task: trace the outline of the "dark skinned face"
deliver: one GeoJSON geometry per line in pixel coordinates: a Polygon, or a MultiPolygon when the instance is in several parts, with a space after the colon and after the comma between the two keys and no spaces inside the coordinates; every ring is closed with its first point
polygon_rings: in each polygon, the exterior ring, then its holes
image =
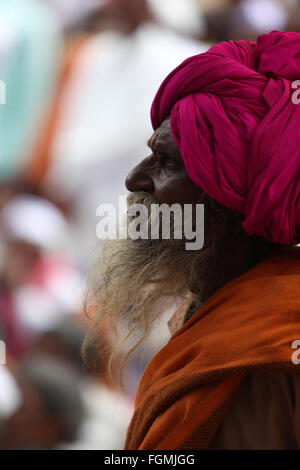
{"type": "MultiPolygon", "coordinates": [[[[170,121],[166,120],[154,133],[148,144],[152,151],[151,155],[146,158],[131,171],[126,180],[126,188],[132,192],[146,192],[160,204],[165,203],[169,205],[177,203],[181,205],[203,203],[204,192],[192,182],[187,173],[180,153],[173,139],[170,127],[170,121]]],[[[214,222],[214,261],[214,268],[202,278],[207,280],[209,295],[223,285],[249,269],[267,256],[271,250],[271,245],[265,240],[258,237],[247,236],[242,229],[240,215],[233,212],[229,213],[229,209],[223,208],[224,213],[221,219],[220,215],[215,219],[216,215],[215,208],[211,209],[211,203],[206,208],[206,221],[213,217],[213,221],[222,219],[222,223],[214,222]],[[211,214],[207,219],[207,213],[211,214]]],[[[197,293],[197,287],[189,285],[191,291],[197,293]]],[[[208,232],[211,227],[207,225],[208,232]]],[[[219,206],[219,211],[223,209],[219,206]]]]}
{"type": "Polygon", "coordinates": [[[197,203],[203,193],[201,189],[194,184],[187,174],[181,155],[173,139],[170,127],[170,121],[166,120],[155,132],[148,143],[152,152],[150,156],[141,161],[128,175],[126,181],[126,188],[131,192],[145,192],[149,194],[157,200],[159,204],[165,203],[170,205],[176,203],[183,205],[197,203]]]}

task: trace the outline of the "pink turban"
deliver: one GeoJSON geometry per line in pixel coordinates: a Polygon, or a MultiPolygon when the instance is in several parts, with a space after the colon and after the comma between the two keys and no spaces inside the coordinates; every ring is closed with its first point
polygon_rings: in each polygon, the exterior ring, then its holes
{"type": "Polygon", "coordinates": [[[300,78],[300,33],[273,31],[258,37],[257,43],[244,40],[223,42],[210,48],[207,52],[189,58],[173,71],[163,82],[152,105],[151,118],[155,130],[170,113],[173,137],[181,153],[188,174],[196,185],[221,204],[244,215],[243,228],[248,235],[260,235],[272,242],[287,245],[298,243],[300,234],[300,105],[294,104],[292,82],[300,78]]]}

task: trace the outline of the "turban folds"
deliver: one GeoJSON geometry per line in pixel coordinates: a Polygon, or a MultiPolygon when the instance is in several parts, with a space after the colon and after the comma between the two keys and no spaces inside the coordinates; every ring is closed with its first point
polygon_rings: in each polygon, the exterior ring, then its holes
{"type": "Polygon", "coordinates": [[[300,33],[273,31],[258,37],[257,43],[244,40],[225,42],[215,45],[206,52],[187,59],[164,80],[154,100],[151,111],[152,125],[156,130],[170,114],[172,135],[181,153],[188,174],[196,185],[221,204],[244,215],[243,228],[248,235],[259,235],[274,243],[289,245],[299,242],[300,232],[300,106],[292,97],[296,90],[291,87],[293,82],[300,79],[300,33]]]}

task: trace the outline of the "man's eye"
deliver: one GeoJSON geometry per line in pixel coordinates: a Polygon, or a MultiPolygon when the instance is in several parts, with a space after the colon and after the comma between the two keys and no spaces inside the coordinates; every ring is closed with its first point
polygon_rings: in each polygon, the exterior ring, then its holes
{"type": "Polygon", "coordinates": [[[163,161],[163,165],[166,167],[171,167],[173,168],[178,166],[178,162],[172,158],[167,156],[168,157],[165,157],[163,161]]]}

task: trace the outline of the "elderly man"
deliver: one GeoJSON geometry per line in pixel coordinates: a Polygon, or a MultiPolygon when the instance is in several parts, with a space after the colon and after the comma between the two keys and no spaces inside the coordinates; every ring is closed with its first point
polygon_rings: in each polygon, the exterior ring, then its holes
{"type": "Polygon", "coordinates": [[[187,251],[184,239],[156,240],[118,240],[107,243],[101,256],[101,271],[92,290],[100,308],[96,319],[126,317],[132,333],[140,328],[146,333],[168,297],[188,294],[189,308],[183,306],[176,314],[170,341],[151,361],[142,377],[136,397],[135,412],[128,430],[125,449],[300,449],[300,353],[300,250],[298,246],[300,231],[300,159],[299,142],[300,108],[293,99],[293,83],[300,75],[300,34],[275,31],[258,37],[257,43],[245,41],[226,42],[213,46],[208,52],[189,58],[168,76],[157,93],[152,108],[152,123],[155,131],[149,143],[152,153],[129,174],[126,184],[130,191],[129,206],[139,201],[150,208],[153,203],[205,205],[205,240],[202,250],[187,251]]]}

